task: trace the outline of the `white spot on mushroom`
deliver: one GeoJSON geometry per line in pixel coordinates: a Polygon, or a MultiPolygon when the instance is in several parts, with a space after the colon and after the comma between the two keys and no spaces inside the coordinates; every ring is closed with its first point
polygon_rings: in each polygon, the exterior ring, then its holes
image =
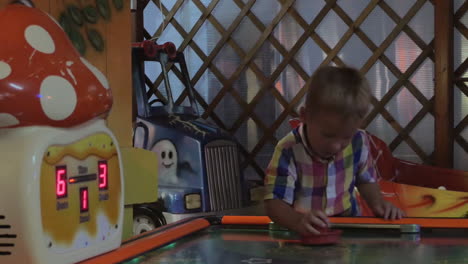
{"type": "Polygon", "coordinates": [[[72,78],[75,85],[77,85],[77,82],[75,77],[72,72],[69,68],[65,69],[67,70],[67,72],[71,78],[72,78]]]}
{"type": "Polygon", "coordinates": [[[18,119],[12,115],[10,114],[4,113],[0,113],[0,127],[4,127],[16,125],[20,123],[18,119]]]}
{"type": "Polygon", "coordinates": [[[70,82],[62,77],[58,76],[49,76],[42,81],[40,88],[40,100],[42,108],[44,112],[50,119],[55,120],[61,120],[65,119],[71,115],[75,109],[77,102],[77,96],[74,88],[70,82]]]}
{"type": "Polygon", "coordinates": [[[106,77],[94,66],[85,59],[81,57],[80,59],[96,77],[105,89],[109,89],[109,84],[106,77]]]}
{"type": "Polygon", "coordinates": [[[66,64],[67,68],[68,66],[67,70],[66,68],[67,72],[73,80],[75,85],[77,85],[77,83],[76,79],[71,70],[69,67],[70,67],[75,63],[72,61],[67,61],[66,64]]]}
{"type": "Polygon", "coordinates": [[[8,63],[1,61],[0,62],[0,80],[5,78],[9,76],[10,75],[12,70],[11,69],[10,65],[8,63]]]}
{"type": "Polygon", "coordinates": [[[26,28],[25,33],[25,38],[28,44],[32,47],[38,51],[48,54],[50,54],[54,53],[55,49],[55,44],[49,32],[40,26],[36,25],[31,25],[26,28]]]}
{"type": "Polygon", "coordinates": [[[35,54],[37,50],[33,50],[33,51],[30,56],[29,59],[29,65],[33,64],[32,63],[32,59],[35,54]]]}

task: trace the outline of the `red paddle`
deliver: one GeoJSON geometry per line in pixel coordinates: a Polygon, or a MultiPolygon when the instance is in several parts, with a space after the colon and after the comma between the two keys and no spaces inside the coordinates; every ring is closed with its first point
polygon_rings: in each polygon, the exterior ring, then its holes
{"type": "Polygon", "coordinates": [[[321,233],[317,235],[313,234],[304,236],[301,237],[301,243],[304,245],[320,245],[335,244],[339,242],[341,237],[342,231],[343,230],[331,229],[327,227],[326,228],[318,227],[314,227],[321,233]]]}

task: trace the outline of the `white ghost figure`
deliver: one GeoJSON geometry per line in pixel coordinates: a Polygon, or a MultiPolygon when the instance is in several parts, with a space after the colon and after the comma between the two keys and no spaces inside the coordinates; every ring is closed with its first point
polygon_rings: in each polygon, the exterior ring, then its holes
{"type": "Polygon", "coordinates": [[[158,155],[159,161],[159,173],[158,178],[160,183],[167,184],[178,184],[179,181],[177,175],[177,168],[178,156],[177,151],[175,145],[171,141],[167,140],[162,140],[153,146],[152,151],[158,155]]]}

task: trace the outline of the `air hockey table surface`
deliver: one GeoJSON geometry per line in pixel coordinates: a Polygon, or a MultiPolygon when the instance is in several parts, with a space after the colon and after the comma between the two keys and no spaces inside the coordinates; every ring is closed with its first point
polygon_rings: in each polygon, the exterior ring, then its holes
{"type": "Polygon", "coordinates": [[[256,263],[360,263],[405,263],[416,264],[420,263],[461,264],[468,264],[468,219],[426,218],[409,218],[393,221],[386,221],[381,219],[360,217],[346,218],[331,218],[332,227],[344,230],[340,241],[336,244],[307,246],[302,244],[297,234],[279,227],[272,223],[268,217],[238,216],[225,216],[188,219],[145,233],[124,242],[119,249],[83,262],[87,264],[98,263],[122,263],[126,264],[171,263],[237,263],[241,264],[256,263]]]}

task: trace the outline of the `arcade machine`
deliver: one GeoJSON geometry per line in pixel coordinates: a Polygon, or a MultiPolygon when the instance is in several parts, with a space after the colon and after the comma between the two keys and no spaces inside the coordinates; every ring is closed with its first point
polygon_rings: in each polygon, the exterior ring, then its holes
{"type": "Polygon", "coordinates": [[[218,127],[200,118],[183,53],[177,51],[175,45],[169,42],[158,46],[153,40],[134,44],[132,52],[133,84],[137,109],[137,115],[134,134],[134,147],[151,150],[159,156],[158,191],[161,203],[136,205],[135,210],[134,235],[158,226],[154,223],[170,223],[191,216],[197,216],[210,214],[231,213],[242,208],[245,204],[247,197],[240,168],[238,147],[234,138],[218,127]],[[166,100],[157,99],[149,102],[144,82],[144,72],[143,67],[144,61],[154,61],[159,62],[164,78],[166,100]],[[178,105],[173,101],[171,85],[168,76],[168,69],[171,64],[173,71],[180,76],[188,95],[189,106],[178,105]],[[161,209],[165,213],[161,220],[161,209]]]}
{"type": "Polygon", "coordinates": [[[81,57],[58,24],[47,14],[37,9],[17,4],[12,4],[0,10],[0,24],[2,28],[0,35],[0,129],[0,263],[74,263],[117,248],[121,243],[123,219],[123,185],[122,162],[118,144],[113,134],[107,127],[104,119],[111,109],[112,99],[110,87],[104,75],[85,59],[81,57]]]}

